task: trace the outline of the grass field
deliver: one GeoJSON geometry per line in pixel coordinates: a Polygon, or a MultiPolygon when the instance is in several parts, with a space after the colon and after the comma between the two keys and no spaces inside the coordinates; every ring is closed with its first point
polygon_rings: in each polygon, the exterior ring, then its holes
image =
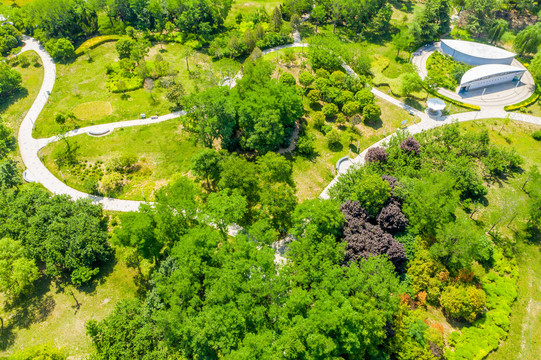
{"type": "MultiPolygon", "coordinates": [[[[149,115],[170,113],[171,109],[171,103],[165,99],[165,90],[155,86],[152,91],[144,89],[126,92],[126,94],[112,93],[106,89],[106,65],[115,62],[118,58],[115,48],[115,43],[111,42],[99,46],[88,53],[92,60],[88,62],[88,55],[82,55],[69,64],[57,64],[57,79],[48,103],[38,118],[34,132],[35,137],[45,137],[57,134],[59,130],[54,121],[55,114],[59,112],[76,112],[80,119],[76,125],[82,127],[94,124],[136,119],[143,113],[149,115]],[[91,104],[102,104],[95,111],[91,104]]],[[[212,63],[207,56],[197,52],[190,56],[189,63],[191,73],[188,73],[185,59],[183,55],[184,45],[174,43],[164,45],[156,45],[151,48],[147,59],[151,60],[158,53],[179,71],[178,77],[187,92],[191,92],[197,87],[201,88],[215,81],[212,63]]]]}
{"type": "MultiPolygon", "coordinates": [[[[51,343],[57,347],[64,347],[71,359],[85,359],[93,350],[90,338],[85,333],[85,323],[90,319],[100,320],[108,315],[120,300],[134,297],[136,293],[136,286],[134,282],[135,271],[126,267],[121,259],[104,265],[98,278],[94,283],[75,291],[74,295],[80,305],[78,309],[72,295],[63,291],[53,282],[46,280],[39,280],[36,285],[34,293],[29,296],[26,302],[13,309],[2,314],[5,320],[5,336],[0,339],[9,345],[6,350],[0,350],[0,357],[12,354],[18,350],[35,345],[46,343],[51,343]]],[[[122,255],[117,252],[117,258],[122,259],[122,255]]]]}
{"type": "MultiPolygon", "coordinates": [[[[154,191],[169,182],[177,173],[185,174],[189,171],[190,159],[199,149],[180,129],[179,120],[176,119],[157,124],[138,127],[119,129],[104,137],[93,137],[86,135],[80,135],[72,138],[72,143],[78,147],[77,158],[81,163],[85,161],[92,164],[99,160],[105,163],[112,158],[124,154],[135,155],[138,159],[139,170],[131,175],[127,184],[117,196],[122,199],[141,200],[152,200],[154,191]]],[[[84,191],[82,179],[67,168],[62,169],[62,176],[51,154],[57,149],[64,146],[61,141],[50,145],[41,151],[44,157],[45,165],[60,179],[64,176],[66,184],[80,190],[84,191]]]]}
{"type": "Polygon", "coordinates": [[[256,10],[257,8],[264,7],[268,14],[271,15],[274,8],[281,5],[283,2],[283,0],[234,0],[230,11],[226,20],[226,22],[234,21],[235,17],[238,13],[242,13],[244,15],[248,14],[256,10]]]}

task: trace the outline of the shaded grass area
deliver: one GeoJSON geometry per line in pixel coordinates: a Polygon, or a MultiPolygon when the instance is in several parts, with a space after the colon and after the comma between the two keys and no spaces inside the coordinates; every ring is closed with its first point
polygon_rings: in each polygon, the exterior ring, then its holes
{"type": "MultiPolygon", "coordinates": [[[[85,115],[78,113],[85,117],[77,122],[76,126],[81,127],[96,124],[135,119],[139,118],[142,112],[148,116],[156,114],[161,115],[171,112],[172,105],[165,97],[165,89],[155,85],[152,90],[144,88],[124,93],[112,93],[106,89],[106,66],[118,60],[114,42],[103,44],[89,51],[87,55],[80,56],[71,63],[65,64],[57,64],[57,77],[54,88],[47,104],[38,118],[34,132],[36,138],[54,135],[60,131],[54,121],[55,114],[61,112],[70,112],[77,111],[81,105],[98,101],[111,103],[112,112],[99,118],[94,114],[85,115]]],[[[155,45],[150,50],[146,60],[152,60],[158,53],[175,68],[180,72],[176,77],[183,85],[186,92],[192,92],[198,88],[202,88],[216,81],[212,67],[212,63],[206,55],[196,52],[189,56],[187,66],[184,54],[185,46],[175,43],[160,45],[155,45]],[[186,71],[188,65],[191,72],[186,71]]]]}
{"type": "MultiPolygon", "coordinates": [[[[113,260],[103,265],[97,278],[94,282],[75,291],[74,295],[80,305],[78,309],[72,295],[68,292],[64,292],[56,283],[46,279],[41,279],[36,283],[34,292],[27,297],[25,301],[18,304],[13,308],[2,312],[5,322],[4,336],[0,337],[0,356],[6,356],[25,348],[44,343],[51,343],[57,347],[65,347],[67,354],[77,359],[84,358],[92,352],[92,346],[90,338],[86,335],[85,328],[86,321],[90,319],[101,320],[109,314],[120,300],[134,297],[136,293],[136,285],[134,281],[135,271],[126,267],[122,260],[113,260]]],[[[117,258],[122,259],[123,255],[117,251],[117,258]]]]}
{"type": "MultiPolygon", "coordinates": [[[[77,147],[77,160],[82,163],[93,164],[99,161],[106,163],[110,159],[124,155],[135,155],[138,160],[138,170],[128,176],[128,182],[116,196],[121,199],[140,200],[152,200],[156,189],[168,183],[175,174],[185,174],[189,172],[190,159],[199,149],[180,128],[179,120],[175,119],[161,123],[137,127],[118,129],[105,137],[93,137],[86,135],[80,135],[70,139],[73,146],[77,147]]],[[[59,169],[55,162],[55,153],[63,150],[66,145],[62,142],[57,142],[49,145],[41,151],[46,166],[58,179],[65,179],[66,184],[79,190],[85,191],[80,174],[68,168],[59,169]]]]}

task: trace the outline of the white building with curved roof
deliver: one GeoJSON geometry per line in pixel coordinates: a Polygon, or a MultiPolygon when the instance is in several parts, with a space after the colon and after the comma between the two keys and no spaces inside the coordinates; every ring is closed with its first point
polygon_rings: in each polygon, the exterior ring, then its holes
{"type": "Polygon", "coordinates": [[[463,76],[460,84],[459,91],[467,91],[501,84],[513,81],[519,81],[527,70],[515,66],[495,64],[488,64],[475,67],[467,71],[463,76]]]}
{"type": "Polygon", "coordinates": [[[494,46],[473,42],[460,40],[446,39],[442,39],[440,45],[443,52],[448,55],[452,56],[454,60],[471,65],[477,65],[496,64],[511,65],[512,62],[516,54],[494,46]]]}

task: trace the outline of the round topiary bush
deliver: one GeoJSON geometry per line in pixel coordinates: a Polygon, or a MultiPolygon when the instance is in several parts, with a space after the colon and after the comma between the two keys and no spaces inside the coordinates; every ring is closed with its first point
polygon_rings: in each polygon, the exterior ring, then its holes
{"type": "Polygon", "coordinates": [[[365,156],[365,161],[368,162],[377,162],[386,163],[387,159],[387,154],[384,148],[382,147],[373,147],[369,149],[368,150],[365,156]]]}
{"type": "Polygon", "coordinates": [[[533,138],[538,141],[541,141],[541,131],[537,130],[539,131],[535,131],[532,135],[533,138]]]}
{"type": "Polygon", "coordinates": [[[401,142],[400,146],[401,150],[408,153],[412,153],[416,155],[418,155],[420,151],[420,143],[412,137],[409,137],[401,142]]]}

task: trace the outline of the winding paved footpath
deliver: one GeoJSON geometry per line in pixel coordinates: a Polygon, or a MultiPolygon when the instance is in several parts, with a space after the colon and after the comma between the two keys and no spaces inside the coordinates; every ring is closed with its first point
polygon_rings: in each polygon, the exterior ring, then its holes
{"type": "MultiPolygon", "coordinates": [[[[60,140],[59,136],[40,139],[33,138],[32,134],[35,121],[38,117],[48,100],[49,95],[53,90],[56,74],[56,67],[54,62],[47,52],[35,39],[25,36],[24,38],[25,44],[21,52],[34,51],[40,56],[44,69],[44,79],[39,94],[24,119],[19,130],[18,141],[21,157],[27,169],[29,177],[40,183],[54,194],[64,194],[76,199],[89,198],[94,202],[102,204],[105,210],[126,212],[127,211],[137,211],[142,201],[123,200],[90,195],[72,188],[62,182],[49,171],[38,157],[38,153],[40,149],[53,142],[60,140]]],[[[458,114],[440,118],[431,118],[427,115],[374,88],[371,92],[376,96],[408,111],[420,118],[419,123],[409,126],[408,131],[414,134],[456,121],[460,122],[488,118],[506,118],[541,125],[541,118],[518,113],[508,113],[502,110],[494,110],[484,109],[479,112],[471,112],[458,114]]],[[[65,135],[72,136],[94,133],[104,133],[118,128],[153,124],[177,118],[185,114],[184,110],[155,118],[132,120],[91,126],[70,131],[65,135]]],[[[266,50],[262,54],[266,54],[290,47],[305,47],[309,46],[302,41],[297,31],[294,35],[294,43],[266,50]]],[[[367,149],[350,161],[353,165],[360,166],[363,162],[367,149]]],[[[340,174],[324,189],[320,197],[329,198],[328,189],[336,183],[340,174]]],[[[240,72],[226,84],[233,87],[238,79],[242,78],[242,73],[240,72]]],[[[343,67],[349,75],[358,76],[348,65],[343,63],[343,67]]],[[[395,134],[393,134],[370,146],[377,146],[387,141],[395,134]]]]}

